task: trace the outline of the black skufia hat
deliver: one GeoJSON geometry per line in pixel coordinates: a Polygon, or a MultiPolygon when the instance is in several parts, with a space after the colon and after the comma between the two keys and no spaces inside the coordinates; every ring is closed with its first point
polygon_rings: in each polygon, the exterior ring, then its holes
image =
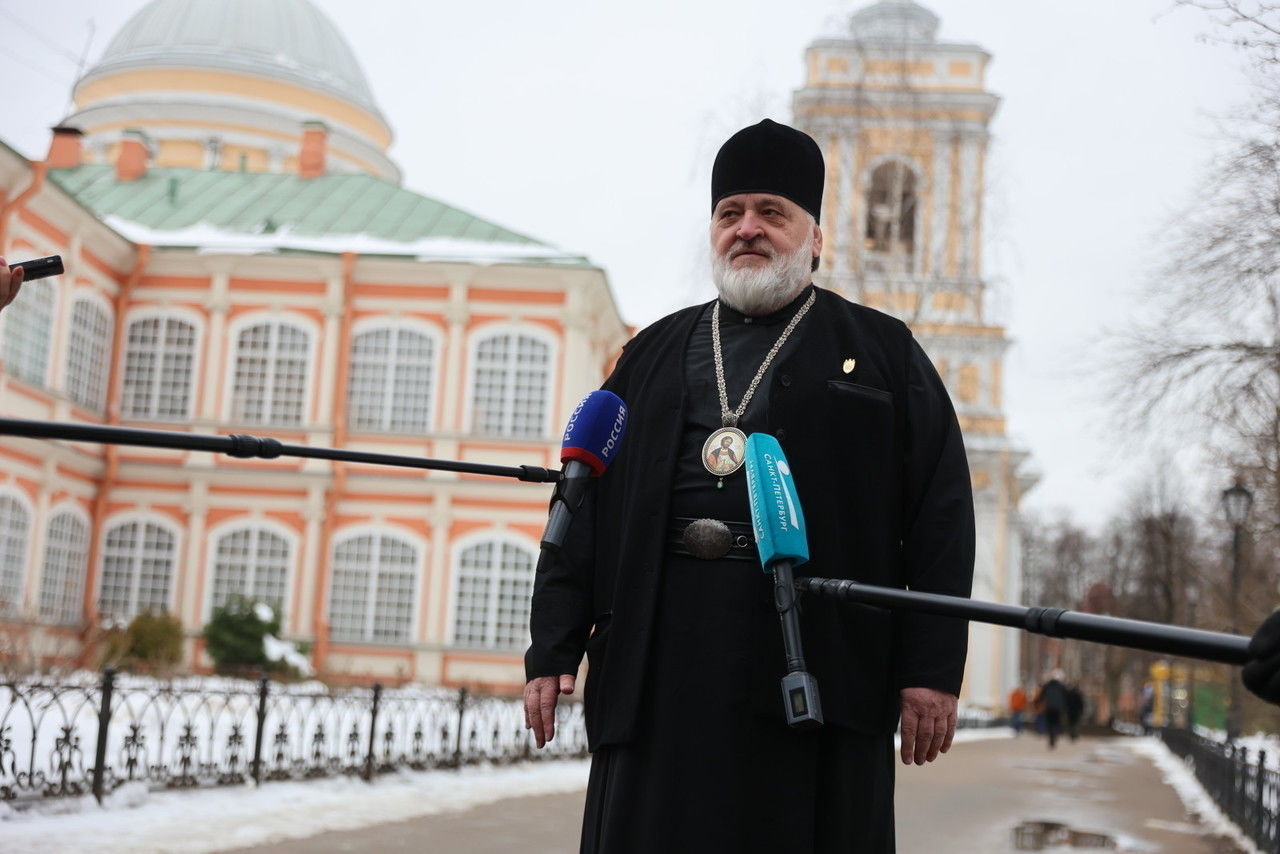
{"type": "Polygon", "coordinates": [[[765,118],[759,123],[738,131],[723,144],[715,159],[712,175],[712,208],[726,196],[744,193],[773,193],[793,201],[819,220],[824,183],[824,161],[818,144],[806,133],[765,118]]]}

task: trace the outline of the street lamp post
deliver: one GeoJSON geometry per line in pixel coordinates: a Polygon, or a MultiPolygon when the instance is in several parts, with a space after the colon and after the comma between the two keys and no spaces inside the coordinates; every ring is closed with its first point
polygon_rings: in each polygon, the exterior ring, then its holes
{"type": "MultiPolygon", "coordinates": [[[[1232,529],[1231,618],[1231,633],[1239,634],[1239,594],[1241,567],[1241,551],[1243,528],[1252,504],[1252,493],[1237,480],[1234,485],[1222,492],[1222,500],[1225,516],[1232,529]]],[[[1231,678],[1230,683],[1230,705],[1226,721],[1227,737],[1232,740],[1239,738],[1241,725],[1240,714],[1241,697],[1238,678],[1231,678]]]]}
{"type": "MultiPolygon", "coordinates": [[[[1186,728],[1193,731],[1195,727],[1195,717],[1196,665],[1195,659],[1187,662],[1187,673],[1186,728]]],[[[1199,592],[1198,584],[1193,581],[1188,587],[1187,593],[1188,625],[1193,628],[1197,627],[1196,608],[1199,592]]]]}

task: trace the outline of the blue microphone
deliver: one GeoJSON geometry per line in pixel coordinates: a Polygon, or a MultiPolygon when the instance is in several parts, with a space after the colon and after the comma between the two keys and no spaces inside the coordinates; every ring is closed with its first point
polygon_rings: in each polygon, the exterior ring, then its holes
{"type": "Polygon", "coordinates": [[[570,416],[562,440],[561,461],[564,467],[553,500],[548,523],[541,542],[542,556],[539,561],[539,570],[544,567],[544,559],[548,552],[555,553],[562,548],[571,520],[581,503],[588,478],[601,475],[615,458],[626,427],[628,410],[621,398],[609,391],[599,390],[590,393],[581,401],[570,416]]]}
{"type": "Polygon", "coordinates": [[[808,562],[809,554],[804,519],[793,476],[779,442],[771,435],[756,432],[747,439],[745,454],[749,499],[754,532],[763,569],[774,576],[774,599],[781,623],[787,667],[781,684],[788,725],[800,729],[816,727],[824,723],[817,681],[806,669],[802,647],[797,611],[797,601],[792,572],[793,567],[808,562]]]}
{"type": "Polygon", "coordinates": [[[590,393],[581,401],[570,416],[562,440],[561,463],[567,465],[563,477],[570,477],[568,466],[576,461],[587,465],[593,475],[599,476],[612,462],[625,432],[628,410],[621,398],[609,391],[598,390],[590,393]]]}

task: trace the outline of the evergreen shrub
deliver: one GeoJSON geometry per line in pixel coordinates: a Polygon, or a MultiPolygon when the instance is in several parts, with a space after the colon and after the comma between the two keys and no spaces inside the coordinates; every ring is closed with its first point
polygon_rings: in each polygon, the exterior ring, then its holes
{"type": "Polygon", "coordinates": [[[260,612],[264,610],[259,603],[244,597],[235,597],[224,606],[215,609],[211,618],[202,631],[206,651],[213,660],[217,673],[245,676],[259,670],[279,674],[289,673],[290,669],[283,661],[271,661],[266,657],[263,638],[268,634],[279,637],[280,629],[280,617],[272,611],[270,620],[263,620],[260,612]]]}

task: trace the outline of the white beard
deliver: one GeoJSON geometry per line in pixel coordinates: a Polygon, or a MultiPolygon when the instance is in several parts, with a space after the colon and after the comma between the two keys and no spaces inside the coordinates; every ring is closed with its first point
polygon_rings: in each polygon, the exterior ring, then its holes
{"type": "Polygon", "coordinates": [[[712,252],[712,277],[719,294],[726,304],[745,315],[754,316],[769,314],[786,306],[811,282],[813,235],[789,255],[779,255],[763,239],[751,249],[770,253],[770,262],[763,267],[732,268],[728,255],[747,246],[741,241],[735,242],[724,255],[712,252]]]}

